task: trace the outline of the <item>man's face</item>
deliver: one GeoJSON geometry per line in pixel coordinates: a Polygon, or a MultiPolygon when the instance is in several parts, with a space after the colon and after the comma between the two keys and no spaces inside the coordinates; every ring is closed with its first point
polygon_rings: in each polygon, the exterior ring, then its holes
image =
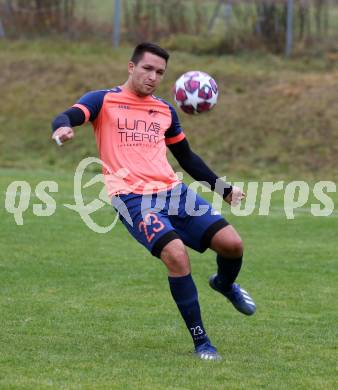
{"type": "Polygon", "coordinates": [[[164,75],[166,68],[166,60],[154,54],[147,52],[145,52],[141,60],[136,64],[132,62],[128,62],[128,69],[131,85],[132,88],[137,95],[142,96],[152,95],[156,88],[161,81],[164,75]]]}

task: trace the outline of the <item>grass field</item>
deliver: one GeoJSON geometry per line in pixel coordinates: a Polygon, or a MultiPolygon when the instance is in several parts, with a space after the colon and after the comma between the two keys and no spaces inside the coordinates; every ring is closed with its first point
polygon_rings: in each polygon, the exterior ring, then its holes
{"type": "MultiPolygon", "coordinates": [[[[3,97],[0,114],[0,389],[211,389],[337,389],[338,268],[337,263],[338,197],[336,192],[330,195],[335,203],[335,212],[329,217],[315,217],[310,213],[311,199],[298,211],[294,220],[287,220],[283,207],[283,191],[273,195],[270,216],[259,216],[257,212],[247,217],[237,217],[224,210],[243,238],[245,245],[245,263],[239,282],[251,292],[257,303],[257,314],[251,318],[240,315],[223,298],[208,287],[208,276],[216,270],[213,252],[201,254],[190,252],[194,278],[198,288],[205,326],[224,359],[216,363],[198,361],[191,356],[192,346],[188,333],[171,298],[164,267],[132,239],[120,223],[108,234],[98,234],[89,229],[77,214],[63,205],[73,203],[73,171],[82,158],[96,155],[96,146],[89,126],[76,130],[76,138],[64,148],[57,148],[49,139],[51,119],[87,91],[115,86],[124,81],[131,47],[123,47],[115,50],[103,43],[68,43],[63,41],[37,40],[33,41],[0,42],[0,89],[3,97]],[[16,225],[14,216],[5,209],[5,193],[10,183],[19,180],[28,181],[33,193],[41,179],[58,182],[58,192],[52,195],[56,202],[56,211],[50,217],[36,217],[32,206],[42,202],[32,195],[21,226],[16,225]]],[[[289,60],[261,53],[215,57],[173,52],[168,72],[158,94],[172,102],[170,90],[177,77],[187,70],[198,69],[206,71],[215,77],[221,90],[219,103],[211,113],[194,118],[181,114],[180,118],[191,145],[218,173],[232,181],[236,178],[252,178],[278,180],[315,180],[329,180],[337,183],[338,147],[338,126],[336,102],[338,98],[338,69],[336,57],[296,58],[289,60]]],[[[106,205],[92,216],[103,227],[109,225],[116,214],[106,205]]],[[[85,191],[87,203],[96,197],[100,189],[97,185],[85,191]]]]}
{"type": "MultiPolygon", "coordinates": [[[[314,217],[305,209],[292,220],[285,219],[281,195],[274,196],[271,216],[229,217],[243,237],[246,248],[245,265],[240,277],[240,283],[251,292],[257,303],[257,313],[252,319],[240,315],[220,296],[208,287],[207,278],[215,269],[214,255],[209,251],[202,255],[190,251],[194,278],[198,286],[205,327],[224,358],[221,362],[200,362],[191,356],[192,347],[189,335],[170,296],[164,267],[132,239],[119,223],[109,234],[96,234],[86,227],[78,215],[64,207],[63,203],[73,203],[72,173],[0,169],[1,204],[0,209],[1,230],[0,251],[0,389],[193,389],[337,389],[337,270],[337,212],[330,217],[314,217]],[[40,180],[56,180],[59,184],[59,192],[53,195],[57,204],[56,213],[49,217],[37,217],[32,212],[33,203],[41,203],[35,198],[31,198],[29,210],[23,214],[24,226],[16,226],[13,216],[4,209],[6,187],[14,180],[26,180],[33,189],[40,180]]],[[[102,224],[108,224],[115,215],[107,205],[92,217],[102,224]]]]}

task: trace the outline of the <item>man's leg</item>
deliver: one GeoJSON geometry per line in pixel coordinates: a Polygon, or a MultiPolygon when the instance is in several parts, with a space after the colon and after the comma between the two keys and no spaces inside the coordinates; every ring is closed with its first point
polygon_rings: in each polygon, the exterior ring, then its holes
{"type": "Polygon", "coordinates": [[[219,360],[220,356],[215,348],[211,344],[205,330],[202,322],[197,290],[191,275],[191,271],[189,259],[185,246],[180,239],[174,239],[167,244],[162,250],[160,255],[161,259],[168,269],[168,279],[172,295],[192,337],[194,343],[197,356],[202,359],[209,360],[219,360]]]}
{"type": "Polygon", "coordinates": [[[229,290],[236,279],[241,269],[243,253],[243,244],[239,235],[231,225],[229,225],[218,231],[211,240],[210,247],[212,249],[217,253],[218,278],[224,287],[225,290],[229,290]]]}
{"type": "Polygon", "coordinates": [[[210,248],[214,250],[217,254],[217,263],[218,269],[217,274],[212,276],[209,282],[211,287],[225,295],[239,311],[246,315],[250,315],[254,314],[256,307],[252,299],[246,291],[240,288],[240,286],[234,283],[240,271],[242,265],[243,249],[243,244],[239,235],[231,225],[228,225],[216,233],[213,237],[210,243],[210,248]]]}

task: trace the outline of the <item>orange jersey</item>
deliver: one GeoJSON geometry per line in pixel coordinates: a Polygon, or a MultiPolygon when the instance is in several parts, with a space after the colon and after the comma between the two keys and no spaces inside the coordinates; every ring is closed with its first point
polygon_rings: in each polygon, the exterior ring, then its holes
{"type": "Polygon", "coordinates": [[[149,194],[170,189],[180,182],[169,163],[166,156],[166,145],[179,142],[186,137],[181,128],[175,109],[168,103],[163,100],[153,96],[140,97],[127,90],[117,87],[110,90],[96,91],[87,93],[72,107],[78,107],[84,112],[86,121],[91,121],[93,126],[100,158],[103,164],[103,171],[109,196],[132,193],[141,194],[149,194]]]}

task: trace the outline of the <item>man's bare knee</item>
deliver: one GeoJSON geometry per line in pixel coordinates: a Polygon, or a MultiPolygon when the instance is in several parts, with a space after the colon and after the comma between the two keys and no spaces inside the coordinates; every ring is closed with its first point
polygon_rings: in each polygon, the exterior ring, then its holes
{"type": "Polygon", "coordinates": [[[187,275],[191,272],[189,258],[185,246],[181,240],[175,239],[168,243],[163,249],[161,253],[161,259],[166,266],[168,270],[170,276],[183,276],[187,275]]]}
{"type": "Polygon", "coordinates": [[[225,257],[238,258],[242,256],[243,254],[243,243],[240,237],[233,239],[225,245],[222,251],[222,256],[225,257]]]}
{"type": "Polygon", "coordinates": [[[211,249],[212,249],[221,256],[227,258],[240,258],[243,254],[243,243],[241,238],[234,228],[230,225],[229,225],[216,233],[211,242],[211,249]]]}

